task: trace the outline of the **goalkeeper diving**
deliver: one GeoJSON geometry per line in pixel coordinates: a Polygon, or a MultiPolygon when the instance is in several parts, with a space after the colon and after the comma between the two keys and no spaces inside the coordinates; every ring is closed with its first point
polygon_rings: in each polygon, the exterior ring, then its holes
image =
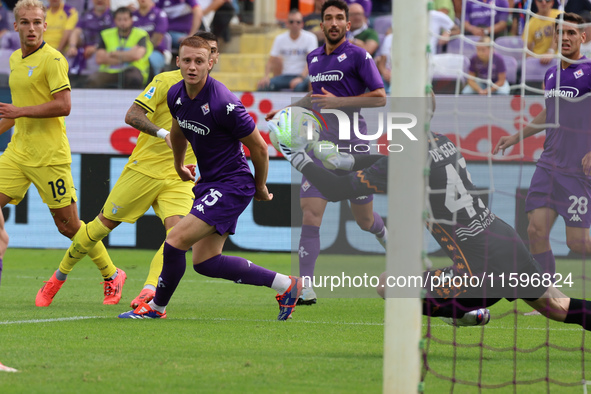
{"type": "MultiPolygon", "coordinates": [[[[487,324],[491,316],[486,308],[505,298],[511,301],[519,298],[550,319],[571,324],[578,324],[587,330],[591,330],[591,301],[567,297],[553,285],[555,279],[547,277],[534,287],[534,281],[520,282],[516,287],[502,286],[498,279],[512,273],[542,278],[544,273],[538,262],[534,259],[514,229],[491,212],[481,199],[470,194],[475,188],[466,169],[466,162],[453,142],[443,135],[431,132],[428,148],[433,158],[430,162],[429,186],[432,191],[441,191],[441,193],[430,193],[429,198],[433,223],[430,229],[432,235],[453,261],[452,266],[423,273],[424,278],[486,275],[495,280],[486,286],[476,287],[456,286],[450,281],[441,281],[441,286],[427,289],[427,294],[423,301],[422,314],[440,318],[447,322],[458,326],[481,325],[487,324]],[[454,188],[448,188],[447,184],[454,184],[454,188]]],[[[271,121],[268,125],[271,134],[275,134],[277,146],[286,159],[331,201],[337,201],[380,193],[387,193],[388,157],[381,155],[358,155],[339,152],[335,145],[326,141],[318,141],[314,147],[314,155],[323,162],[324,167],[315,164],[305,150],[308,141],[287,137],[279,132],[281,125],[271,121]],[[336,175],[325,168],[354,171],[342,176],[336,175]]],[[[386,272],[381,277],[377,290],[380,295],[385,298],[386,272]]]]}

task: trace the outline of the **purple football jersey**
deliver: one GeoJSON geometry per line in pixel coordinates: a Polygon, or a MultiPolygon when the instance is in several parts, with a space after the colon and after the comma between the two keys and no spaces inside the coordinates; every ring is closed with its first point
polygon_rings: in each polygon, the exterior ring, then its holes
{"type": "Polygon", "coordinates": [[[471,0],[466,3],[466,18],[471,25],[487,28],[491,26],[491,18],[494,18],[493,25],[501,21],[507,21],[509,15],[507,11],[499,11],[493,8],[498,7],[509,8],[508,0],[478,0],[480,1],[471,0]]]}
{"type": "MultiPolygon", "coordinates": [[[[339,97],[348,97],[361,95],[367,90],[372,91],[384,87],[383,81],[372,57],[367,51],[349,42],[345,41],[329,55],[326,54],[326,44],[310,52],[307,57],[310,81],[312,86],[313,94],[322,94],[322,88],[339,97]]],[[[338,142],[338,127],[336,115],[323,115],[328,125],[328,130],[323,129],[320,136],[320,140],[330,140],[334,142],[338,142]]],[[[359,129],[363,134],[366,129],[365,122],[360,115],[359,122],[359,129]]],[[[354,108],[344,112],[351,114],[350,119],[353,119],[352,112],[359,112],[359,108],[354,108]]],[[[314,107],[313,109],[320,112],[320,108],[314,107]]]]}
{"type": "Polygon", "coordinates": [[[114,26],[113,18],[108,8],[102,15],[98,16],[91,10],[85,13],[79,20],[76,27],[80,28],[83,32],[84,36],[85,45],[97,45],[100,41],[100,32],[103,30],[114,26]]]}
{"type": "MultiPolygon", "coordinates": [[[[149,33],[150,37],[152,37],[153,33],[158,33],[165,34],[168,30],[168,19],[166,13],[157,7],[153,7],[146,15],[142,16],[139,10],[133,11],[133,25],[146,31],[149,33]]],[[[162,40],[159,46],[154,48],[162,52],[167,49],[165,45],[165,40],[162,40]]]]}
{"type": "Polygon", "coordinates": [[[240,139],[248,136],[255,130],[255,124],[252,118],[246,111],[240,100],[221,83],[208,76],[204,87],[192,101],[188,96],[183,80],[171,87],[167,95],[168,106],[173,117],[179,124],[184,135],[191,144],[197,159],[200,174],[202,182],[220,182],[238,184],[250,183],[254,188],[254,179],[250,171],[240,139]]]}
{"type": "Polygon", "coordinates": [[[156,4],[158,8],[164,11],[168,17],[169,27],[169,31],[183,32],[187,34],[190,32],[192,25],[193,18],[192,11],[195,6],[198,6],[197,0],[158,0],[156,4]]]}
{"type": "MultiPolygon", "coordinates": [[[[563,172],[584,176],[581,162],[584,156],[591,151],[591,115],[588,108],[591,103],[591,97],[582,98],[591,92],[591,63],[570,64],[566,69],[562,69],[559,76],[556,65],[547,70],[545,78],[546,123],[558,123],[560,127],[554,128],[550,127],[546,129],[546,136],[544,144],[544,150],[538,162],[540,166],[551,169],[556,169],[563,172]],[[560,85],[557,89],[557,81],[560,77],[560,85]],[[572,101],[575,97],[580,99],[572,101]]],[[[587,59],[583,56],[580,60],[587,59]]]]}

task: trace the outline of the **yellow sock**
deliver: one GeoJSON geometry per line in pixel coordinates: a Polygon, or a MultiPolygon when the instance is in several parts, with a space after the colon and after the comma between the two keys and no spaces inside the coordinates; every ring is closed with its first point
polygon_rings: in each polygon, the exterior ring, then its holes
{"type": "MultiPolygon", "coordinates": [[[[158,283],[158,279],[162,270],[163,264],[163,255],[164,241],[161,246],[154,256],[150,264],[149,273],[144,286],[149,285],[156,287],[158,283]]],[[[171,227],[166,233],[167,235],[172,229],[171,227]]]]}
{"type": "Polygon", "coordinates": [[[83,221],[79,230],[72,239],[72,243],[60,263],[59,267],[60,273],[69,274],[75,264],[88,254],[89,254],[103,275],[108,274],[107,278],[111,276],[115,273],[116,269],[109,257],[104,246],[101,241],[111,230],[104,226],[98,217],[87,225],[83,221]]]}
{"type": "Polygon", "coordinates": [[[111,277],[116,273],[117,268],[112,261],[102,241],[99,241],[94,247],[88,254],[99,270],[102,276],[106,279],[111,277]]]}

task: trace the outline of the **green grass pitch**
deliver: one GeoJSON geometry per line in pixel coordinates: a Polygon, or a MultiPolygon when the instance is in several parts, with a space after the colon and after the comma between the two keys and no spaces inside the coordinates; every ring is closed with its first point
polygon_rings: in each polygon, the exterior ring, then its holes
{"type": "MultiPolygon", "coordinates": [[[[376,393],[382,390],[383,326],[383,300],[376,298],[322,298],[317,305],[298,307],[288,322],[275,321],[278,310],[273,290],[201,277],[189,267],[170,304],[167,320],[119,320],[115,316],[130,309],[129,303],[142,287],[153,251],[131,250],[110,250],[111,257],[128,275],[121,304],[104,306],[100,274],[88,258],[78,264],[49,308],[34,307],[35,294],[57,266],[64,251],[9,249],[4,257],[4,269],[0,291],[0,362],[17,369],[19,373],[0,373],[0,393],[96,393],[114,390],[123,393],[268,392],[376,393]]],[[[499,384],[504,382],[543,379],[548,368],[550,379],[573,383],[583,380],[583,359],[588,366],[590,356],[576,349],[587,346],[580,327],[550,322],[541,317],[529,317],[508,313],[515,305],[503,301],[492,308],[493,319],[486,328],[463,328],[455,330],[437,319],[432,320],[432,335],[442,340],[467,344],[483,344],[503,351],[491,351],[481,347],[459,348],[430,341],[428,362],[440,374],[452,376],[454,351],[456,378],[475,382],[481,379],[482,384],[499,384]],[[547,350],[546,341],[570,350],[547,350]],[[513,346],[529,350],[514,357],[513,346]]],[[[285,273],[292,268],[289,254],[240,254],[261,265],[285,273]]],[[[566,387],[541,382],[517,387],[518,392],[533,392],[582,393],[583,387],[566,387]]],[[[451,384],[428,373],[424,392],[433,393],[450,392],[451,384]]],[[[321,256],[320,264],[343,264],[343,256],[321,256]]],[[[476,393],[479,388],[456,384],[454,393],[476,393]]],[[[520,313],[530,309],[522,302],[515,304],[520,313]]],[[[513,385],[498,390],[485,392],[513,392],[513,385]]],[[[571,269],[566,262],[559,261],[556,266],[571,269]]],[[[424,319],[423,332],[428,328],[424,319]]]]}

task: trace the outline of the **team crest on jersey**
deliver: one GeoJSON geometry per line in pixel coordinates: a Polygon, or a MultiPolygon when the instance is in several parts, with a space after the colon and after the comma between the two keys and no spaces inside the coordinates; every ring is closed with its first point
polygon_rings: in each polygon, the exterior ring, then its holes
{"type": "Polygon", "coordinates": [[[340,62],[344,61],[347,57],[345,53],[342,54],[337,57],[337,58],[339,62],[340,62]]]}
{"type": "Polygon", "coordinates": [[[207,103],[203,105],[202,104],[201,108],[204,115],[208,114],[210,111],[209,103],[207,103]]]}
{"type": "Polygon", "coordinates": [[[312,60],[311,63],[315,63],[318,62],[318,59],[316,55],[312,60]]]}
{"type": "Polygon", "coordinates": [[[175,103],[175,105],[182,105],[182,102],[180,96],[175,103]]]}
{"type": "Polygon", "coordinates": [[[112,214],[115,215],[116,215],[119,209],[123,207],[121,206],[119,206],[115,204],[112,202],[113,207],[112,210],[112,214]]]}
{"type": "Polygon", "coordinates": [[[306,180],[302,185],[303,186],[301,186],[304,192],[305,192],[311,187],[310,183],[306,180]]]}
{"type": "Polygon", "coordinates": [[[155,92],[155,87],[151,87],[148,91],[144,96],[145,98],[150,99],[152,98],[155,92]]]}
{"type": "Polygon", "coordinates": [[[37,66],[27,66],[29,69],[28,73],[28,77],[31,77],[35,68],[39,67],[37,66]]]}
{"type": "Polygon", "coordinates": [[[583,76],[584,74],[583,70],[581,69],[578,70],[573,73],[573,74],[575,77],[577,79],[583,76]]]}

